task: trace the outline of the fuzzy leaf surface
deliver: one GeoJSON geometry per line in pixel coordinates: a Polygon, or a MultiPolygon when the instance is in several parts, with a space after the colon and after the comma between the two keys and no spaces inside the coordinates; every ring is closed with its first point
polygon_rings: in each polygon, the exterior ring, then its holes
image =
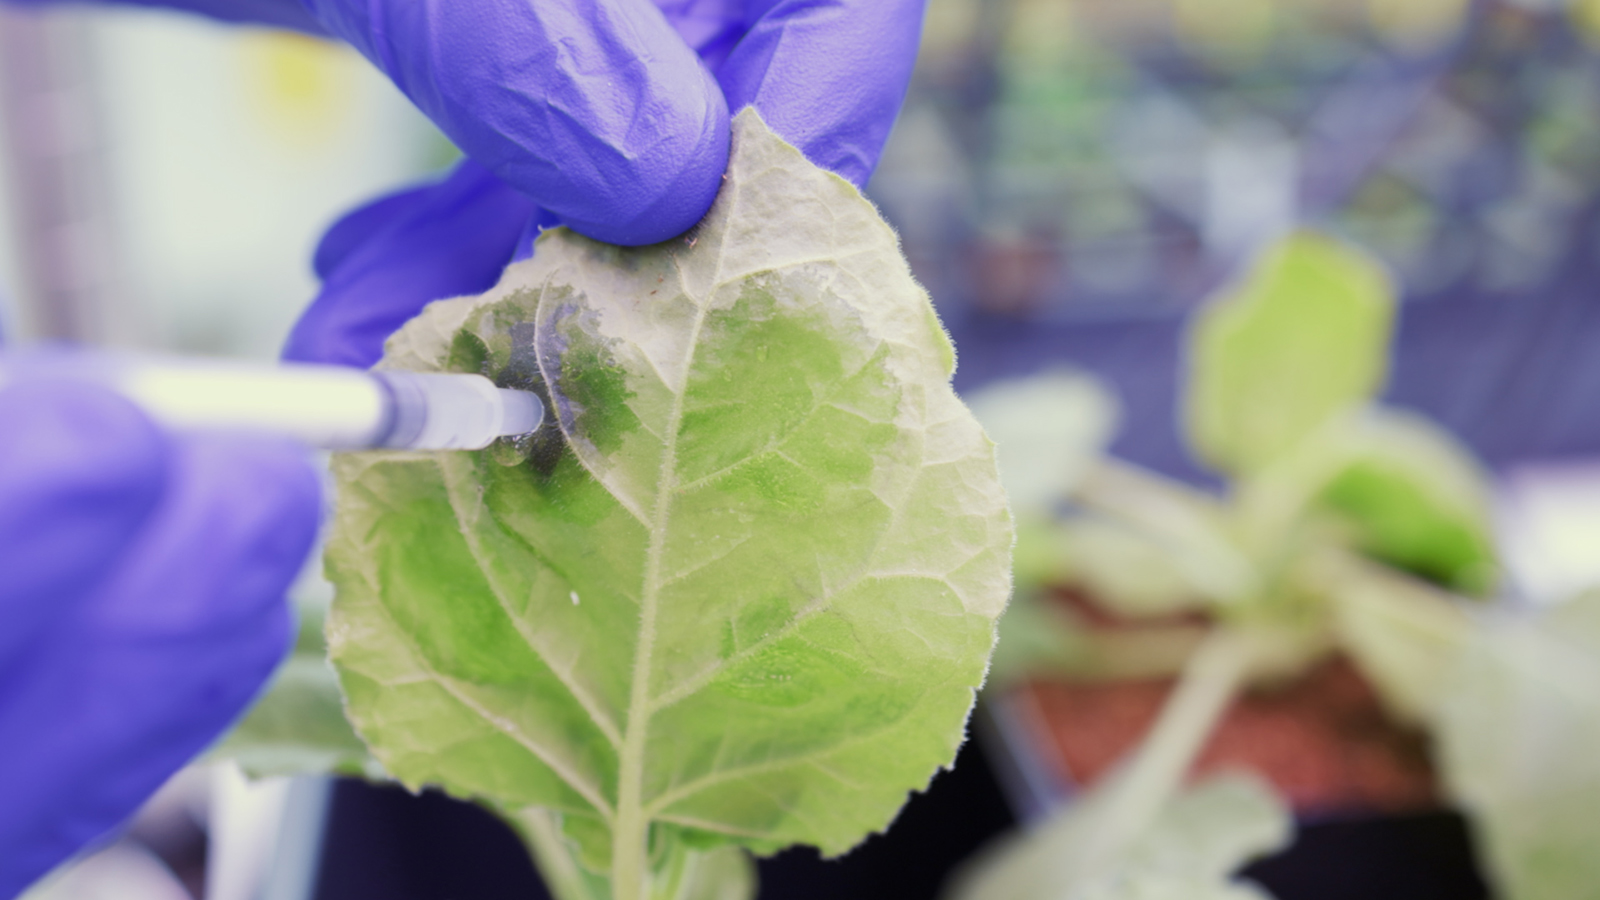
{"type": "Polygon", "coordinates": [[[620,249],[556,228],[487,295],[433,304],[391,340],[384,366],[485,372],[503,385],[544,391],[555,422],[531,438],[473,453],[348,455],[335,463],[342,499],[327,558],[336,596],[329,636],[354,723],[388,771],[409,785],[435,784],[509,808],[553,809],[587,868],[631,884],[642,853],[658,879],[680,853],[731,843],[766,851],[801,842],[837,855],[888,823],[909,796],[955,756],[1010,588],[1011,525],[990,442],[949,386],[954,352],[887,225],[850,184],[811,165],[748,110],[736,118],[730,172],[709,216],[686,238],[650,247],[620,249]]]}

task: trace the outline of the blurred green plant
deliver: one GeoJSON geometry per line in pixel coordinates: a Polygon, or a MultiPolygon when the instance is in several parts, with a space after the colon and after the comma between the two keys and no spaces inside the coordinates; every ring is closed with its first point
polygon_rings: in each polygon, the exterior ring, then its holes
{"type": "Polygon", "coordinates": [[[1385,378],[1397,297],[1386,273],[1364,254],[1331,238],[1302,231],[1266,250],[1246,275],[1194,315],[1189,331],[1183,422],[1188,445],[1225,481],[1219,496],[1099,454],[1111,430],[1110,398],[1056,376],[991,388],[972,403],[996,442],[1019,522],[1018,596],[1002,625],[994,685],[1049,671],[1090,678],[1177,671],[1180,677],[1155,726],[1115,773],[1022,844],[989,854],[955,882],[951,897],[1022,898],[1045,896],[1027,873],[1044,856],[1055,860],[1052,898],[1172,898],[1257,896],[1225,879],[1236,866],[1278,845],[1257,839],[1266,813],[1210,819],[1207,834],[1236,852],[1188,880],[1160,875],[1141,854],[1189,799],[1178,793],[1193,760],[1237,692],[1254,681],[1292,678],[1333,652],[1344,652],[1362,669],[1397,718],[1432,731],[1446,790],[1471,816],[1496,883],[1510,900],[1600,896],[1600,860],[1588,851],[1600,833],[1600,598],[1580,600],[1542,618],[1504,621],[1488,602],[1499,583],[1485,474],[1463,446],[1427,420],[1374,402],[1385,378]],[[1099,649],[1058,604],[1039,602],[1049,587],[1075,584],[1109,612],[1135,620],[1191,612],[1210,624],[1189,639],[1099,649]],[[1050,470],[1039,423],[1024,430],[999,413],[1013,406],[1032,407],[1040,418],[1076,416],[1077,426],[1057,425],[1056,481],[1028,473],[1050,470]]]}
{"type": "MultiPolygon", "coordinates": [[[[1366,255],[1327,237],[1299,232],[1268,250],[1245,276],[1195,315],[1189,334],[1184,429],[1191,447],[1224,479],[1222,492],[1205,492],[1105,455],[1118,418],[1116,400],[1089,377],[1061,371],[995,387],[967,399],[999,447],[1001,476],[1016,514],[1016,599],[1002,620],[991,688],[1045,671],[1098,679],[1178,673],[1178,684],[1144,742],[1083,799],[1026,835],[1009,837],[970,863],[950,885],[951,900],[1050,897],[1077,900],[1248,900],[1262,893],[1230,878],[1239,865],[1286,842],[1289,815],[1265,785],[1233,776],[1183,790],[1192,762],[1235,695],[1253,681],[1291,678],[1337,650],[1354,659],[1396,717],[1431,730],[1444,787],[1472,819],[1492,877],[1508,900],[1560,900],[1600,894],[1600,776],[1600,596],[1582,598],[1537,616],[1518,616],[1495,604],[1498,571],[1482,469],[1454,439],[1425,420],[1374,402],[1384,380],[1396,299],[1388,278],[1366,255]],[[1060,605],[1041,601],[1048,588],[1077,584],[1114,614],[1147,621],[1180,613],[1199,623],[1111,637],[1077,628],[1060,605]]],[[[344,723],[315,622],[308,620],[300,646],[272,692],[219,750],[262,772],[331,767],[377,771],[344,723]]],[[[551,820],[528,817],[517,822],[536,848],[562,842],[551,820]]],[[[547,876],[575,884],[589,877],[556,854],[542,860],[547,876]]]]}
{"type": "Polygon", "coordinates": [[[328,659],[324,627],[326,611],[322,605],[299,602],[297,642],[260,699],[210,752],[210,757],[235,761],[246,774],[254,778],[324,772],[382,780],[387,776],[346,719],[336,674],[328,659]]]}

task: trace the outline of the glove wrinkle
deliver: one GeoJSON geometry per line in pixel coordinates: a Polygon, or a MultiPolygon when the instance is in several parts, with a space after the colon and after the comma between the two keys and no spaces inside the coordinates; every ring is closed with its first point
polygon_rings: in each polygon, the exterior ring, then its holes
{"type": "Polygon", "coordinates": [[[374,62],[470,156],[585,234],[614,243],[647,244],[677,235],[697,222],[714,198],[726,160],[729,114],[716,83],[659,10],[646,0],[571,0],[508,4],[487,0],[408,0],[305,0],[324,23],[374,62]]]}

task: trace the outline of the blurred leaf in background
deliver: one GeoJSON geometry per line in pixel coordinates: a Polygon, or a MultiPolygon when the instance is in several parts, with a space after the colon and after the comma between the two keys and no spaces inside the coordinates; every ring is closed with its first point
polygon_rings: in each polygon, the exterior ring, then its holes
{"type": "Polygon", "coordinates": [[[1334,599],[1333,625],[1340,647],[1352,657],[1380,696],[1389,712],[1401,721],[1417,726],[1429,726],[1450,684],[1455,665],[1470,638],[1474,624],[1461,606],[1432,586],[1360,559],[1345,558],[1320,571],[1334,599]]]}
{"type": "Polygon", "coordinates": [[[233,759],[250,777],[334,773],[382,779],[385,773],[347,721],[336,675],[328,658],[323,631],[325,611],[310,605],[302,605],[296,645],[254,706],[209,754],[215,758],[233,759]]]}
{"type": "Polygon", "coordinates": [[[1051,514],[1055,506],[1066,499],[1106,448],[1116,430],[1119,413],[1117,401],[1104,385],[1086,374],[1060,369],[1027,378],[998,382],[966,397],[966,402],[997,447],[1001,478],[1015,515],[1020,519],[1051,514]]]}
{"type": "Polygon", "coordinates": [[[1482,597],[1496,585],[1498,569],[1488,492],[1489,477],[1458,440],[1422,417],[1385,410],[1369,412],[1352,423],[1348,464],[1326,485],[1317,501],[1352,529],[1355,546],[1369,556],[1455,591],[1482,597]]]}
{"type": "Polygon", "coordinates": [[[1286,846],[1293,831],[1289,813],[1267,785],[1250,775],[1230,774],[1210,779],[1172,800],[1144,836],[1115,859],[1092,860],[1093,836],[1106,810],[1097,802],[1105,795],[1100,789],[1066,807],[1033,829],[1003,837],[956,873],[945,893],[945,900],[1254,900],[1268,896],[1253,885],[1230,880],[1230,876],[1248,862],[1286,846]]]}
{"type": "Polygon", "coordinates": [[[1439,707],[1435,732],[1443,776],[1451,795],[1468,811],[1498,886],[1511,900],[1570,900],[1600,896],[1600,740],[1600,595],[1588,595],[1526,620],[1496,622],[1478,630],[1468,646],[1451,687],[1439,707]]]}
{"type": "Polygon", "coordinates": [[[1191,446],[1201,457],[1227,474],[1246,475],[1287,454],[1333,416],[1370,401],[1386,377],[1388,348],[1394,312],[1394,290],[1383,270],[1363,254],[1328,237],[1302,231],[1269,250],[1237,286],[1201,312],[1191,327],[1186,423],[1191,446]]]}

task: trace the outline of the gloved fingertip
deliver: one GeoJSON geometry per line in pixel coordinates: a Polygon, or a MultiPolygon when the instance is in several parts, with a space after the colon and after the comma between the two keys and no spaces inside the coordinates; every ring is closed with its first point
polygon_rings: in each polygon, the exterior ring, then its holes
{"type": "Polygon", "coordinates": [[[479,293],[493,286],[513,254],[527,221],[538,209],[530,200],[470,160],[461,162],[442,182],[387,197],[343,219],[333,227],[318,254],[318,266],[325,279],[317,297],[293,327],[282,356],[287,360],[369,368],[381,358],[386,338],[433,300],[479,293]]]}
{"type": "Polygon", "coordinates": [[[705,216],[720,190],[729,158],[731,137],[729,109],[714,78],[702,69],[705,104],[697,135],[673,135],[652,150],[653,156],[639,161],[638,168],[652,177],[631,183],[619,182],[589,193],[585,201],[557,210],[563,223],[578,232],[599,241],[626,246],[642,246],[670,240],[689,230],[705,216]]]}
{"type": "Polygon", "coordinates": [[[426,186],[404,190],[378,198],[343,215],[330,226],[319,241],[313,255],[312,268],[318,279],[327,279],[357,249],[393,223],[408,207],[418,202],[420,194],[430,189],[426,186]]]}
{"type": "Polygon", "coordinates": [[[835,172],[860,187],[871,177],[905,96],[919,48],[925,0],[833,0],[823,4],[810,0],[765,0],[745,10],[757,19],[718,69],[718,79],[732,109],[754,104],[772,129],[803,152],[813,163],[835,172]]]}

